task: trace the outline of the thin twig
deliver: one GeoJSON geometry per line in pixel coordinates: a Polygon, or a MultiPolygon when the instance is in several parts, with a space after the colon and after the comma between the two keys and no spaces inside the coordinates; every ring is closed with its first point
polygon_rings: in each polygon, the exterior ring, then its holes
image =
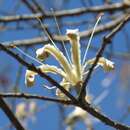
{"type": "MultiPolygon", "coordinates": [[[[12,47],[12,45],[17,46],[28,46],[38,44],[44,43],[44,44],[49,42],[49,39],[47,37],[41,36],[43,37],[38,37],[25,40],[18,40],[14,41],[4,42],[2,43],[7,47],[12,47]]],[[[116,25],[118,25],[123,18],[124,20],[125,16],[126,15],[121,15],[120,17],[105,24],[102,24],[96,27],[95,34],[95,35],[100,33],[103,32],[110,30],[116,27],[116,25]]],[[[53,40],[57,42],[62,42],[62,41],[66,42],[68,41],[65,35],[51,35],[53,36],[53,40]]],[[[91,29],[80,32],[79,34],[82,39],[85,38],[89,37],[91,35],[93,28],[91,28],[91,29]]]]}
{"type": "MultiPolygon", "coordinates": [[[[98,13],[108,11],[114,11],[123,10],[129,8],[129,6],[124,5],[126,4],[120,3],[114,3],[116,4],[106,5],[96,6],[88,8],[78,8],[74,9],[66,10],[55,11],[55,15],[57,18],[59,17],[72,16],[76,16],[76,18],[78,14],[79,15],[86,13],[98,13]]],[[[29,15],[25,14],[21,15],[9,16],[1,16],[0,18],[0,22],[13,22],[21,20],[34,20],[39,17],[40,18],[53,18],[53,14],[50,12],[44,12],[44,14],[40,13],[32,14],[27,14],[29,15]]],[[[26,0],[22,0],[24,1],[26,0]]]]}
{"type": "Polygon", "coordinates": [[[72,101],[68,100],[62,100],[54,98],[47,97],[45,96],[41,96],[33,94],[21,93],[0,93],[0,97],[7,98],[19,98],[32,99],[36,99],[45,101],[49,101],[63,104],[68,105],[69,105],[73,104],[72,101]]]}

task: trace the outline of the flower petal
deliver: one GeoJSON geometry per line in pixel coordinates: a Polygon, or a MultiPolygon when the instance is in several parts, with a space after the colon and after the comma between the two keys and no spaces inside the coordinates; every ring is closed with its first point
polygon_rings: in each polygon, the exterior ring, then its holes
{"type": "Polygon", "coordinates": [[[71,30],[73,29],[68,29],[66,33],[70,41],[71,45],[71,56],[72,60],[76,73],[79,80],[82,80],[81,68],[81,64],[80,51],[80,45],[79,41],[80,39],[79,35],[79,31],[80,30],[76,29],[71,30]]]}
{"type": "MultiPolygon", "coordinates": [[[[99,60],[97,64],[101,66],[102,66],[105,71],[110,71],[114,69],[114,63],[111,61],[103,57],[99,58],[99,60]]],[[[89,65],[93,64],[96,58],[94,58],[89,60],[88,59],[87,64],[91,64],[89,65]]]]}
{"type": "Polygon", "coordinates": [[[44,51],[44,47],[43,47],[39,49],[37,49],[36,54],[36,58],[37,58],[42,61],[48,57],[49,57],[49,53],[44,51]]]}
{"type": "Polygon", "coordinates": [[[66,76],[65,72],[61,69],[55,66],[46,64],[44,64],[38,67],[39,68],[40,68],[42,72],[46,73],[50,73],[48,72],[61,75],[63,78],[66,78],[66,76]]]}
{"type": "Polygon", "coordinates": [[[75,73],[73,73],[71,65],[69,63],[66,58],[63,54],[59,49],[54,47],[53,45],[48,44],[46,45],[42,48],[43,50],[42,49],[42,54],[40,55],[44,55],[46,53],[50,54],[55,57],[55,58],[60,64],[63,68],[63,69],[65,72],[69,80],[72,84],[75,84],[76,80],[76,76],[75,73]]]}

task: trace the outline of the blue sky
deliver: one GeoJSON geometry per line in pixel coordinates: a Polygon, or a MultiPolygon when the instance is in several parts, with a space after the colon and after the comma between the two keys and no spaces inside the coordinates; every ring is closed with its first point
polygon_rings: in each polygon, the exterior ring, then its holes
{"type": "MultiPolygon", "coordinates": [[[[126,110],[124,107],[119,107],[118,102],[120,98],[120,89],[122,84],[120,82],[120,71],[122,64],[126,61],[113,58],[112,59],[115,63],[115,69],[113,72],[107,73],[100,68],[94,71],[93,75],[89,83],[87,91],[93,95],[94,101],[101,93],[106,92],[109,94],[103,99],[98,106],[100,107],[102,112],[113,119],[118,120],[126,110]],[[104,79],[111,79],[110,85],[106,87],[102,85],[104,79]]],[[[30,120],[28,126],[31,130],[35,130],[38,128],[48,130],[58,130],[59,121],[60,119],[59,106],[54,103],[50,103],[42,101],[36,101],[39,108],[42,107],[44,109],[36,114],[36,120],[33,124],[30,120]]],[[[23,30],[10,30],[0,31],[0,38],[1,42],[8,41],[27,39],[36,37],[40,36],[41,32],[40,32],[35,29],[27,29],[23,30]]],[[[6,54],[0,51],[0,59],[1,70],[7,66],[8,66],[8,70],[4,74],[8,76],[11,81],[8,89],[4,90],[9,93],[14,85],[19,66],[20,64],[15,60],[6,54]]],[[[18,87],[20,92],[24,92],[29,93],[41,95],[52,96],[55,94],[55,90],[48,90],[42,87],[44,83],[48,84],[47,80],[44,80],[39,77],[36,78],[36,85],[31,88],[27,88],[24,83],[24,77],[26,68],[23,66],[22,75],[18,87]]],[[[31,14],[31,12],[26,8],[24,4],[20,4],[18,9],[13,13],[11,13],[14,7],[18,2],[18,0],[4,0],[0,5],[0,10],[10,13],[8,15],[21,14],[31,14]]],[[[47,11],[51,8],[57,8],[58,10],[63,9],[70,9],[79,7],[83,7],[82,3],[78,0],[75,3],[75,0],[65,0],[69,3],[64,3],[64,6],[58,7],[50,0],[43,0],[42,3],[47,11]]],[[[127,52],[125,37],[122,32],[119,32],[114,38],[112,42],[113,47],[113,51],[122,54],[127,52]]],[[[83,20],[88,20],[94,17],[90,14],[86,14],[81,16],[70,17],[64,18],[64,22],[65,21],[77,22],[83,20]]],[[[81,31],[85,30],[91,27],[93,27],[94,23],[91,25],[80,25],[76,27],[66,26],[62,27],[62,33],[65,34],[67,28],[77,28],[81,31]]],[[[102,42],[102,38],[105,34],[103,33],[93,38],[92,45],[99,48],[102,42]]],[[[9,120],[1,110],[0,112],[0,128],[5,126],[9,124],[9,120]]],[[[100,122],[94,125],[95,130],[99,130],[103,129],[108,130],[111,128],[100,122]]],[[[39,45],[32,48],[28,48],[28,54],[35,57],[35,49],[40,47],[43,45],[39,45]]],[[[89,50],[87,58],[91,58],[95,56],[96,52],[89,50]]],[[[56,61],[50,58],[46,63],[58,65],[56,61]]],[[[29,22],[21,22],[20,25],[21,27],[30,25],[29,22]]],[[[102,5],[102,0],[97,1],[93,1],[94,5],[102,5]]],[[[7,24],[8,27],[16,27],[16,22],[7,24]]],[[[80,122],[77,127],[77,130],[80,126],[80,129],[85,129],[83,124],[80,122]]],[[[54,19],[46,21],[46,23],[51,24],[55,24],[54,19]]],[[[130,24],[127,24],[124,29],[129,33],[130,24]]],[[[87,43],[88,38],[81,41],[81,46],[87,43]]],[[[130,124],[129,121],[130,117],[128,117],[124,123],[130,124]]],[[[66,107],[65,112],[67,113],[71,109],[66,107]]],[[[34,62],[26,57],[26,60],[30,62],[30,63],[34,62]]],[[[59,77],[56,76],[53,78],[59,81],[59,77]]],[[[125,100],[129,100],[129,95],[127,95],[125,100]]],[[[105,14],[101,22],[103,21],[105,16],[109,14],[105,14]]],[[[82,52],[86,51],[82,46],[82,52]]],[[[109,46],[105,50],[110,50],[109,46]]],[[[13,51],[19,53],[14,48],[13,51]]],[[[18,99],[17,102],[22,101],[18,99]]],[[[70,46],[68,45],[67,50],[70,46]]],[[[1,16],[5,14],[0,14],[1,16]]],[[[126,102],[129,104],[129,101],[126,102]]],[[[3,91],[3,89],[0,90],[3,91]]],[[[25,48],[20,48],[23,49],[25,48]]],[[[103,55],[106,56],[108,55],[103,55]]],[[[3,87],[5,86],[0,86],[3,87]]]]}

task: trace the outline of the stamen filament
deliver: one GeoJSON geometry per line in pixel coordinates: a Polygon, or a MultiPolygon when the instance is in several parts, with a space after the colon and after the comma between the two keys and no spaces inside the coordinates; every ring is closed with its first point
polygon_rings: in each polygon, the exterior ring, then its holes
{"type": "Polygon", "coordinates": [[[88,43],[84,56],[82,64],[83,65],[86,59],[86,56],[91,43],[93,36],[95,32],[95,30],[98,24],[101,19],[102,15],[100,15],[97,20],[95,24],[91,35],[89,39],[88,43]]]}
{"type": "Polygon", "coordinates": [[[14,48],[18,50],[18,51],[32,60],[42,65],[44,64],[35,58],[29,55],[22,50],[16,46],[14,48]]]}
{"type": "Polygon", "coordinates": [[[45,27],[42,23],[41,19],[37,17],[36,17],[40,24],[45,33],[49,39],[55,47],[56,49],[57,47],[50,35],[47,31],[45,27]]]}
{"type": "MultiPolygon", "coordinates": [[[[54,11],[51,7],[51,11],[53,15],[57,28],[60,35],[61,35],[61,32],[59,27],[58,22],[55,15],[54,11]]],[[[65,50],[65,52],[69,61],[70,64],[72,64],[70,59],[69,56],[67,49],[66,49],[64,41],[62,40],[63,47],[65,50]]]]}
{"type": "Polygon", "coordinates": [[[51,87],[47,85],[43,84],[45,85],[42,86],[50,90],[57,88],[56,87],[56,86],[51,87]]]}

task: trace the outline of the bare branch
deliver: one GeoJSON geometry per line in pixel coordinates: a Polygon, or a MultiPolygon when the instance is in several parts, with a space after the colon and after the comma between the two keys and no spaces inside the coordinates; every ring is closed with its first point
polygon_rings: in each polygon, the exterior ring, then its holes
{"type": "Polygon", "coordinates": [[[0,95],[0,107],[5,113],[7,115],[11,122],[17,130],[25,130],[23,126],[21,124],[17,119],[9,107],[6,103],[2,98],[0,95]]]}
{"type": "Polygon", "coordinates": [[[71,102],[73,101],[67,100],[62,100],[54,98],[47,97],[45,96],[41,96],[32,94],[22,93],[0,93],[0,96],[4,98],[19,98],[32,99],[36,99],[45,101],[49,101],[63,104],[68,105],[74,104],[71,102]]]}
{"type": "Polygon", "coordinates": [[[30,4],[31,3],[27,0],[22,0],[22,1],[33,13],[37,13],[37,12],[33,6],[34,5],[30,4]]]}
{"type": "MultiPolygon", "coordinates": [[[[43,44],[48,43],[49,43],[49,39],[46,37],[37,37],[35,38],[23,40],[18,40],[14,41],[10,42],[12,41],[7,42],[3,42],[3,43],[6,47],[21,46],[26,46],[38,44],[45,43],[43,44]]],[[[95,35],[100,33],[103,32],[110,30],[116,27],[116,24],[117,26],[120,22],[121,21],[125,18],[125,15],[123,15],[118,18],[105,24],[104,24],[97,26],[96,30],[95,31],[95,35]]],[[[67,42],[67,39],[65,35],[52,35],[54,41],[59,42],[63,42],[61,41],[67,42]]],[[[93,28],[90,29],[85,31],[80,32],[79,34],[81,38],[85,38],[90,36],[92,32],[93,28]]]]}
{"type": "MultiPolygon", "coordinates": [[[[123,3],[114,3],[116,4],[106,5],[96,6],[88,8],[78,8],[69,10],[65,10],[55,11],[55,15],[58,19],[60,17],[71,16],[75,16],[86,13],[96,13],[108,11],[116,11],[126,9],[130,7],[128,6],[123,3]]],[[[10,16],[1,16],[0,18],[0,22],[13,22],[25,20],[35,20],[37,17],[42,18],[53,18],[53,14],[50,12],[46,12],[48,11],[44,12],[44,14],[40,13],[32,14],[27,15],[27,14],[20,15],[10,16]]]]}
{"type": "Polygon", "coordinates": [[[112,120],[106,116],[101,113],[96,111],[90,104],[80,101],[79,102],[79,106],[86,111],[98,119],[103,122],[107,125],[111,126],[116,129],[119,130],[130,130],[130,127],[126,125],[124,125],[112,120]]]}

